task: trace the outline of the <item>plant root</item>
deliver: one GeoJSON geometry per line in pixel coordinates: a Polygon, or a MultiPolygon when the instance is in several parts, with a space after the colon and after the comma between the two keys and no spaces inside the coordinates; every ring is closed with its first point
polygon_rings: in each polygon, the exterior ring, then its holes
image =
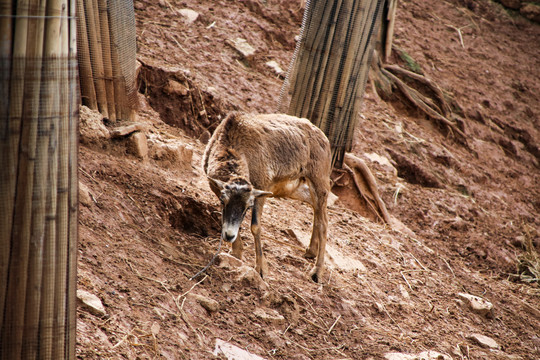
{"type": "Polygon", "coordinates": [[[423,76],[403,69],[396,65],[387,65],[381,68],[382,74],[387,77],[410,102],[417,108],[426,114],[430,118],[436,121],[440,124],[447,127],[451,133],[455,135],[457,140],[468,146],[466,134],[458,127],[457,123],[448,119],[452,113],[450,107],[445,99],[441,89],[431,81],[423,76]],[[434,92],[441,105],[437,105],[434,101],[408,85],[393,73],[398,73],[404,76],[407,76],[421,83],[426,86],[434,92]]]}
{"type": "Polygon", "coordinates": [[[386,207],[379,194],[375,178],[370,170],[363,160],[355,156],[350,153],[346,153],[344,160],[344,167],[351,175],[358,191],[371,209],[384,223],[391,225],[391,219],[386,207]]]}

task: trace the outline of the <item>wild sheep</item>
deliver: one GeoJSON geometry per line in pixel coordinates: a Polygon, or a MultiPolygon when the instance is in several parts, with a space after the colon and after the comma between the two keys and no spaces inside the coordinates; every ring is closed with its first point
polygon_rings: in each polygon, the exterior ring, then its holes
{"type": "Polygon", "coordinates": [[[254,115],[233,113],[225,118],[216,129],[207,146],[203,158],[203,168],[207,176],[211,190],[217,195],[221,202],[222,216],[222,239],[232,244],[232,254],[241,260],[243,245],[238,235],[241,223],[248,209],[252,208],[251,231],[255,240],[256,260],[256,271],[263,277],[268,273],[268,267],[262,250],[260,220],[266,197],[283,197],[301,200],[310,204],[314,210],[313,228],[310,244],[305,253],[306,258],[317,258],[315,265],[310,274],[311,280],[318,282],[322,277],[327,237],[327,198],[330,190],[331,154],[329,142],[323,132],[308,120],[281,114],[254,115]]]}

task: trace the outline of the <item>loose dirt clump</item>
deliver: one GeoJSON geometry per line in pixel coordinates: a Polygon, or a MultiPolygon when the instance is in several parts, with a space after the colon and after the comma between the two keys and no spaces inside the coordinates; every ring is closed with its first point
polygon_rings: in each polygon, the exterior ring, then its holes
{"type": "Polygon", "coordinates": [[[231,110],[230,105],[228,109],[210,93],[202,90],[179,69],[162,68],[143,63],[140,69],[139,80],[139,91],[145,95],[150,106],[159,113],[160,117],[165,123],[183,130],[189,136],[196,138],[209,139],[211,133],[217,126],[227,110],[231,110]]]}

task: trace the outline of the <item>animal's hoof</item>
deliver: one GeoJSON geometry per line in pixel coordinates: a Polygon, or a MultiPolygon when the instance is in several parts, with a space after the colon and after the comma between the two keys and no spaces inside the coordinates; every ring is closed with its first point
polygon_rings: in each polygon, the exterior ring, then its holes
{"type": "Polygon", "coordinates": [[[304,254],[304,258],[309,259],[314,259],[316,256],[315,252],[308,248],[304,254]]]}
{"type": "Polygon", "coordinates": [[[315,266],[310,273],[309,275],[312,281],[316,283],[319,283],[321,280],[322,282],[322,269],[317,269],[315,266]]]}
{"type": "Polygon", "coordinates": [[[258,265],[256,265],[255,269],[260,276],[264,279],[268,273],[268,267],[265,261],[262,264],[258,265]]]}

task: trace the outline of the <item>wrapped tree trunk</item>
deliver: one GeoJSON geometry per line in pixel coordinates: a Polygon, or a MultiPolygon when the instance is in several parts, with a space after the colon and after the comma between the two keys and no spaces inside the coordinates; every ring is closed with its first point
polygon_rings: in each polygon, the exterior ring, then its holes
{"type": "Polygon", "coordinates": [[[351,150],[352,142],[358,119],[358,115],[371,64],[372,54],[385,0],[332,0],[323,2],[307,2],[303,21],[302,38],[299,44],[299,49],[291,79],[285,79],[291,83],[291,99],[288,114],[307,118],[324,131],[330,142],[332,149],[332,162],[335,167],[343,167],[350,172],[356,186],[368,206],[383,222],[390,223],[390,217],[382,200],[379,196],[374,176],[362,160],[346,152],[351,150]]]}
{"type": "Polygon", "coordinates": [[[383,0],[333,0],[324,2],[315,1],[307,9],[308,13],[305,31],[305,38],[301,40],[300,51],[296,60],[291,82],[291,99],[288,114],[308,118],[325,132],[331,143],[333,156],[333,163],[340,167],[344,158],[344,153],[350,149],[370,65],[373,47],[372,35],[377,32],[383,0]]]}

